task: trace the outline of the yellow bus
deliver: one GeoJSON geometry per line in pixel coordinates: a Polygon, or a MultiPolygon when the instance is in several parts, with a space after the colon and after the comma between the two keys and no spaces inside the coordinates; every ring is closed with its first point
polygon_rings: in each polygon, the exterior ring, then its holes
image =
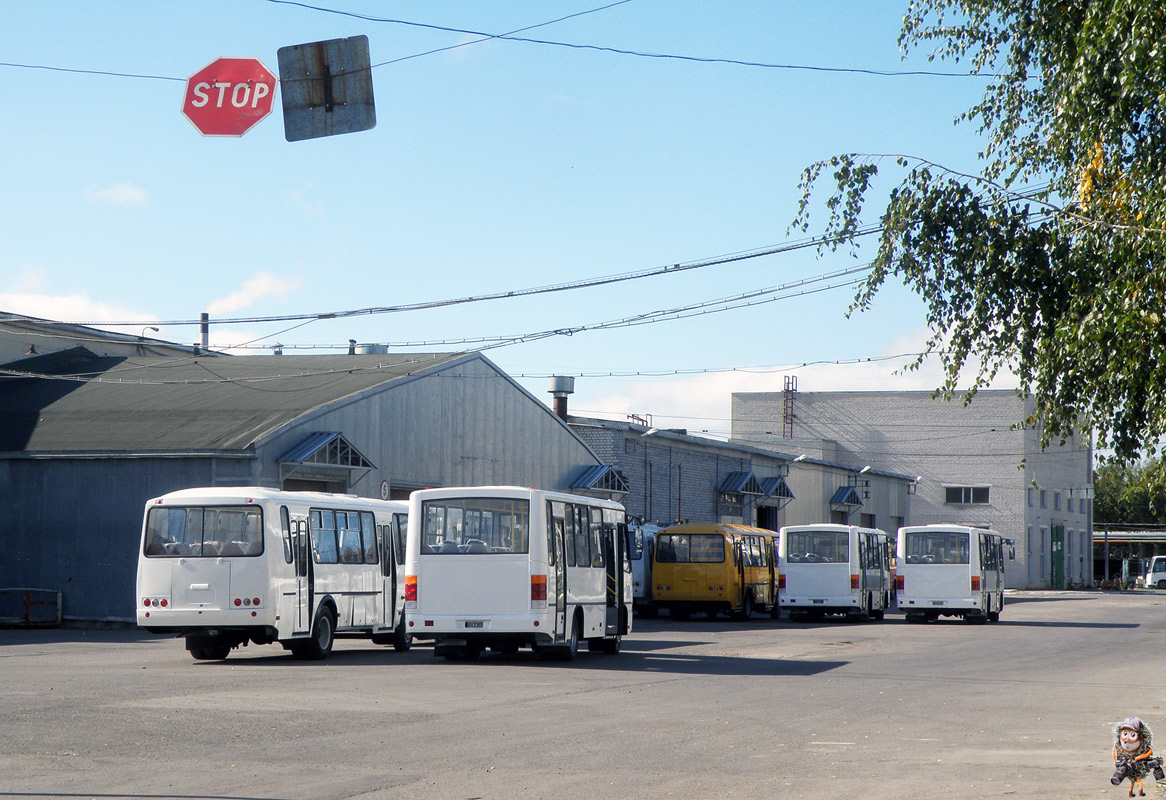
{"type": "Polygon", "coordinates": [[[778,536],[774,531],[738,525],[706,523],[685,523],[662,529],[656,533],[656,546],[652,558],[652,603],[659,608],[666,608],[674,619],[688,619],[694,611],[706,613],[711,619],[724,612],[738,619],[748,619],[756,609],[777,616],[780,610],[777,602],[775,544],[778,536]]]}

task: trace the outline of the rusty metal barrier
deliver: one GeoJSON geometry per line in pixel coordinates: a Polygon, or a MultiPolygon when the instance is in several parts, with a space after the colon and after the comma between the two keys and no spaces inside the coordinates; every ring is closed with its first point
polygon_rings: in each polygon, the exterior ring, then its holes
{"type": "Polygon", "coordinates": [[[0,588],[0,627],[56,627],[62,624],[62,594],[61,590],[21,588],[0,588]]]}

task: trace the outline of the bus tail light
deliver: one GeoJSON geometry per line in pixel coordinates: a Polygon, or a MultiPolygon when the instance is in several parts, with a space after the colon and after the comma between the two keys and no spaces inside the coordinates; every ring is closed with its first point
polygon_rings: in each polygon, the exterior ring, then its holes
{"type": "Polygon", "coordinates": [[[981,579],[979,575],[972,575],[971,578],[971,591],[976,592],[980,591],[981,587],[981,579]]]}
{"type": "Polygon", "coordinates": [[[779,590],[784,590],[786,587],[786,578],[785,574],[778,573],[777,584],[779,590]]]}
{"type": "Polygon", "coordinates": [[[406,575],[404,588],[406,608],[416,609],[418,597],[418,580],[416,575],[406,575]]]}
{"type": "Polygon", "coordinates": [[[851,590],[858,590],[860,587],[860,576],[857,574],[850,574],[850,586],[851,590]]]}
{"type": "Polygon", "coordinates": [[[547,601],[547,575],[543,574],[531,574],[530,597],[532,608],[545,608],[547,601]]]}
{"type": "Polygon", "coordinates": [[[900,574],[896,576],[895,583],[897,591],[904,591],[905,587],[905,581],[904,576],[900,574]]]}

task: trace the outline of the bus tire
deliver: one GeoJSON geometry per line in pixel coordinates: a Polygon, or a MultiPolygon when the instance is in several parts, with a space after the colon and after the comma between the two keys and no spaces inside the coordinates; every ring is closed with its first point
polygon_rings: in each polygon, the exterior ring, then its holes
{"type": "Polygon", "coordinates": [[[607,655],[615,655],[620,652],[621,644],[621,637],[617,635],[613,637],[604,639],[601,648],[602,652],[607,655]]]}
{"type": "Polygon", "coordinates": [[[735,618],[742,621],[750,619],[753,613],[753,597],[751,591],[745,594],[740,612],[734,616],[735,618]]]}
{"type": "Polygon", "coordinates": [[[558,655],[559,660],[570,662],[575,661],[578,653],[579,643],[579,623],[577,615],[572,622],[570,635],[567,643],[559,648],[558,655]]]}
{"type": "Polygon", "coordinates": [[[231,646],[212,636],[210,637],[192,637],[187,640],[187,648],[195,660],[223,660],[227,658],[231,650],[231,646]]]}
{"type": "Polygon", "coordinates": [[[412,646],[413,636],[407,631],[404,616],[394,631],[392,643],[394,650],[398,652],[406,652],[410,650],[412,646]]]}
{"type": "Polygon", "coordinates": [[[293,644],[293,654],[298,658],[305,660],[324,660],[330,653],[334,642],[335,626],[335,619],[331,611],[326,605],[319,609],[312,627],[310,636],[304,640],[299,640],[293,644]]]}
{"type": "Polygon", "coordinates": [[[1160,579],[1155,586],[1159,589],[1166,589],[1166,579],[1160,579]]]}

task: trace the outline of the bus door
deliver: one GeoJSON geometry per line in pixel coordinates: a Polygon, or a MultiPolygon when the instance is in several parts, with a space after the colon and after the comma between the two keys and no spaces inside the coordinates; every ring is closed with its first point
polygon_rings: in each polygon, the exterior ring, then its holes
{"type": "Polygon", "coordinates": [[[852,577],[852,589],[857,589],[861,598],[867,587],[867,570],[869,563],[869,546],[868,539],[869,535],[864,533],[859,533],[856,538],[857,540],[857,562],[852,561],[852,564],[857,564],[857,572],[858,578],[857,585],[855,585],[852,577]]]}
{"type": "Polygon", "coordinates": [[[555,606],[555,621],[554,630],[556,637],[566,636],[566,584],[567,580],[566,559],[565,526],[563,514],[560,510],[563,505],[555,503],[556,513],[551,516],[551,546],[553,550],[555,584],[554,588],[555,606]]]}
{"type": "Polygon", "coordinates": [[[627,544],[616,533],[616,527],[606,520],[603,526],[603,554],[606,576],[606,607],[605,630],[606,635],[620,635],[620,608],[623,598],[623,587],[624,575],[622,567],[623,561],[623,548],[627,544]]]}
{"type": "Polygon", "coordinates": [[[382,625],[386,627],[395,627],[396,620],[397,584],[396,555],[395,538],[393,531],[389,525],[378,525],[377,529],[380,542],[382,595],[383,599],[382,605],[383,609],[382,625]]]}
{"type": "Polygon", "coordinates": [[[292,548],[296,587],[296,611],[294,617],[293,632],[297,634],[310,632],[314,589],[313,584],[313,563],[308,532],[308,520],[304,517],[293,517],[291,521],[292,531],[292,548]]]}
{"type": "Polygon", "coordinates": [[[739,607],[743,605],[747,587],[746,565],[747,555],[743,547],[744,541],[740,538],[733,537],[731,539],[736,579],[736,584],[731,593],[731,601],[734,607],[739,607]]]}

